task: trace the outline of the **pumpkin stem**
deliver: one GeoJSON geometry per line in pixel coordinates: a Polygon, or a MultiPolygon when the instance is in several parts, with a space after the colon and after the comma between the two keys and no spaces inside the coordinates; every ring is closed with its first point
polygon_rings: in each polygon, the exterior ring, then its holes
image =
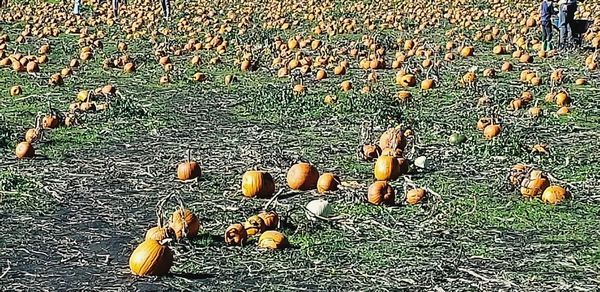
{"type": "Polygon", "coordinates": [[[41,119],[42,113],[38,112],[37,117],[36,115],[35,126],[36,130],[39,130],[41,127],[41,119]]]}

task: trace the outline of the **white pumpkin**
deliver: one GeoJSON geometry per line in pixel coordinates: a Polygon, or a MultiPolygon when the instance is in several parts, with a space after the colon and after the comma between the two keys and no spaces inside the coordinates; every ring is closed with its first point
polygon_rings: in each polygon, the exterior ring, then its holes
{"type": "Polygon", "coordinates": [[[306,205],[306,209],[308,210],[306,213],[308,219],[311,220],[316,221],[317,219],[314,215],[321,217],[327,217],[329,216],[331,212],[331,208],[327,201],[322,199],[318,199],[310,202],[306,205]]]}

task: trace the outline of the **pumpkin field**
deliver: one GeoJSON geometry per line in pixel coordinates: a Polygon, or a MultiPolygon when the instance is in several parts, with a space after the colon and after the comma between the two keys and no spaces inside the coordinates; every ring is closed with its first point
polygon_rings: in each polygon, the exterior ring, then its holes
{"type": "Polygon", "coordinates": [[[598,291],[600,287],[600,69],[600,1],[580,1],[575,18],[590,23],[578,46],[544,51],[541,40],[539,1],[491,0],[338,1],[215,0],[171,1],[171,17],[164,17],[159,1],[131,0],[121,3],[116,17],[109,1],[83,0],[79,15],[73,14],[73,1],[10,1],[0,8],[0,228],[0,290],[5,291],[164,291],[598,291]]]}

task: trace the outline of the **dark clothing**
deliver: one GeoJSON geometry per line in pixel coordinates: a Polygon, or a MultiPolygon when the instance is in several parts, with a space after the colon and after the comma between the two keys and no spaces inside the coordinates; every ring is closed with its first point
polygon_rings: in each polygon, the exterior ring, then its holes
{"type": "Polygon", "coordinates": [[[167,19],[170,17],[170,1],[168,0],[161,0],[160,3],[161,3],[161,7],[163,12],[164,18],[167,19]]]}
{"type": "Polygon", "coordinates": [[[574,28],[574,17],[577,10],[577,3],[574,3],[570,4],[566,4],[566,22],[570,27],[572,31],[574,28]]]}
{"type": "Polygon", "coordinates": [[[541,17],[541,21],[542,27],[551,23],[551,17],[556,14],[557,14],[557,11],[555,11],[553,6],[551,2],[549,1],[542,1],[540,9],[541,17]]]}
{"type": "MultiPolygon", "coordinates": [[[[549,24],[542,25],[542,41],[545,43],[551,43],[552,39],[552,32],[553,28],[552,24],[548,23],[549,24]]],[[[544,48],[545,50],[547,49],[545,48],[544,48]]]]}

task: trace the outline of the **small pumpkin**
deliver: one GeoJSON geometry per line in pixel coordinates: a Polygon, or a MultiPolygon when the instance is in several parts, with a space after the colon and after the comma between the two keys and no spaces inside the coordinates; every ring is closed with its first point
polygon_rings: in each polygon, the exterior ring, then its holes
{"type": "Polygon", "coordinates": [[[257,215],[254,215],[250,217],[244,222],[244,227],[246,231],[248,236],[253,236],[262,232],[266,230],[265,222],[264,221],[261,217],[257,215]]]}
{"type": "Polygon", "coordinates": [[[378,145],[370,144],[364,144],[362,148],[362,156],[364,160],[370,161],[377,158],[381,152],[381,150],[378,145]]]}
{"type": "Polygon", "coordinates": [[[170,222],[170,226],[173,230],[177,239],[180,240],[184,237],[192,238],[198,235],[200,227],[200,223],[196,215],[188,209],[179,208],[172,214],[170,222]]]}
{"type": "Polygon", "coordinates": [[[188,152],[188,157],[186,162],[183,162],[178,165],[177,170],[177,178],[183,181],[197,178],[201,176],[201,170],[199,164],[196,162],[191,160],[191,152],[188,152]]]}
{"type": "Polygon", "coordinates": [[[279,224],[279,218],[278,214],[274,211],[268,211],[270,212],[262,211],[257,215],[257,216],[261,218],[263,221],[266,230],[272,230],[277,228],[279,224]]]}
{"type": "Polygon", "coordinates": [[[246,197],[251,197],[268,198],[272,196],[274,192],[275,188],[274,181],[272,177],[268,172],[260,171],[248,171],[243,174],[242,180],[242,194],[246,197]]]}
{"type": "Polygon", "coordinates": [[[491,118],[483,117],[479,119],[476,125],[477,129],[483,131],[487,126],[491,124],[492,120],[491,118]]]}
{"type": "Polygon", "coordinates": [[[352,85],[351,81],[346,80],[344,81],[340,84],[340,86],[342,90],[343,91],[347,91],[351,90],[353,86],[352,85]]]}
{"type": "Polygon", "coordinates": [[[567,93],[563,91],[561,91],[555,95],[555,101],[558,106],[567,106],[571,103],[571,99],[567,93]]]}
{"type": "Polygon", "coordinates": [[[9,94],[12,96],[17,96],[22,94],[22,90],[21,86],[17,85],[10,87],[9,94]]]}
{"type": "Polygon", "coordinates": [[[490,124],[484,128],[484,135],[485,139],[489,140],[493,140],[492,139],[500,134],[502,129],[500,125],[496,124],[490,124]]]}
{"type": "Polygon", "coordinates": [[[393,188],[389,185],[387,181],[377,181],[369,186],[368,191],[367,198],[368,202],[374,205],[382,205],[380,204],[389,205],[393,205],[395,198],[395,192],[393,188]]]}
{"type": "Polygon", "coordinates": [[[159,241],[150,239],[143,242],[134,250],[129,259],[129,266],[133,275],[144,276],[160,276],[168,274],[169,271],[173,263],[173,253],[166,245],[161,245],[159,241]]]}
{"type": "Polygon", "coordinates": [[[570,111],[569,107],[565,106],[560,107],[557,111],[556,114],[560,116],[565,115],[567,115],[570,111]]]}
{"type": "Polygon", "coordinates": [[[154,240],[161,241],[167,238],[169,238],[173,236],[174,230],[169,227],[164,227],[156,226],[147,230],[146,234],[145,235],[145,240],[154,240]]]}
{"type": "Polygon", "coordinates": [[[96,110],[96,106],[95,103],[88,101],[84,101],[86,102],[82,102],[79,106],[79,109],[83,112],[92,112],[96,110]]]}
{"type": "Polygon", "coordinates": [[[561,186],[555,185],[551,186],[550,186],[545,189],[542,195],[542,201],[546,203],[552,204],[556,204],[561,202],[565,199],[567,195],[567,191],[561,186]]]}
{"type": "Polygon", "coordinates": [[[127,62],[123,67],[123,71],[126,73],[132,73],[136,71],[136,67],[134,63],[130,62],[127,62]]]}
{"type": "Polygon", "coordinates": [[[340,179],[335,175],[331,173],[323,173],[319,178],[317,182],[317,190],[319,193],[323,193],[332,191],[336,191],[340,182],[340,179]]]}
{"type": "Polygon", "coordinates": [[[429,90],[435,88],[435,81],[432,79],[426,79],[421,82],[421,89],[424,90],[429,90]]]}
{"type": "Polygon", "coordinates": [[[25,135],[25,141],[29,143],[33,143],[40,139],[41,134],[41,130],[36,127],[37,128],[32,128],[28,130],[27,131],[25,135]]]}
{"type": "Polygon", "coordinates": [[[323,102],[328,105],[332,105],[336,103],[337,101],[337,97],[334,95],[326,95],[324,98],[323,102]]]}
{"type": "Polygon", "coordinates": [[[410,189],[406,194],[406,202],[411,205],[415,205],[421,202],[425,196],[426,195],[426,191],[424,189],[420,188],[410,189]]]}
{"type": "Polygon", "coordinates": [[[35,150],[32,145],[28,142],[22,142],[16,145],[15,154],[19,159],[26,158],[30,158],[34,156],[35,154],[35,150]]]}
{"type": "Polygon", "coordinates": [[[243,225],[239,223],[238,223],[230,225],[227,229],[226,228],[224,239],[225,237],[225,243],[229,245],[242,245],[246,242],[248,235],[243,225]]]}
{"type": "Polygon", "coordinates": [[[318,200],[313,200],[309,202],[306,206],[306,215],[309,220],[315,221],[317,220],[317,216],[322,217],[328,217],[331,212],[331,208],[328,202],[328,201],[321,199],[316,199],[318,200]]]}
{"type": "Polygon", "coordinates": [[[287,174],[287,182],[289,187],[294,190],[300,190],[304,191],[314,189],[317,187],[317,183],[319,176],[317,169],[313,166],[307,163],[297,163],[290,168],[287,174]]]}
{"type": "Polygon", "coordinates": [[[272,230],[268,230],[263,233],[259,238],[258,243],[258,248],[277,250],[275,249],[280,249],[284,248],[288,246],[288,241],[284,234],[280,232],[272,230]]]}
{"type": "Polygon", "coordinates": [[[50,114],[45,116],[44,116],[42,120],[42,127],[45,129],[50,129],[55,128],[59,125],[59,121],[58,117],[52,114],[50,114]]]}
{"type": "Polygon", "coordinates": [[[541,116],[543,112],[542,108],[538,107],[539,106],[535,106],[533,107],[532,107],[528,110],[529,114],[533,117],[537,117],[541,116]]]}

